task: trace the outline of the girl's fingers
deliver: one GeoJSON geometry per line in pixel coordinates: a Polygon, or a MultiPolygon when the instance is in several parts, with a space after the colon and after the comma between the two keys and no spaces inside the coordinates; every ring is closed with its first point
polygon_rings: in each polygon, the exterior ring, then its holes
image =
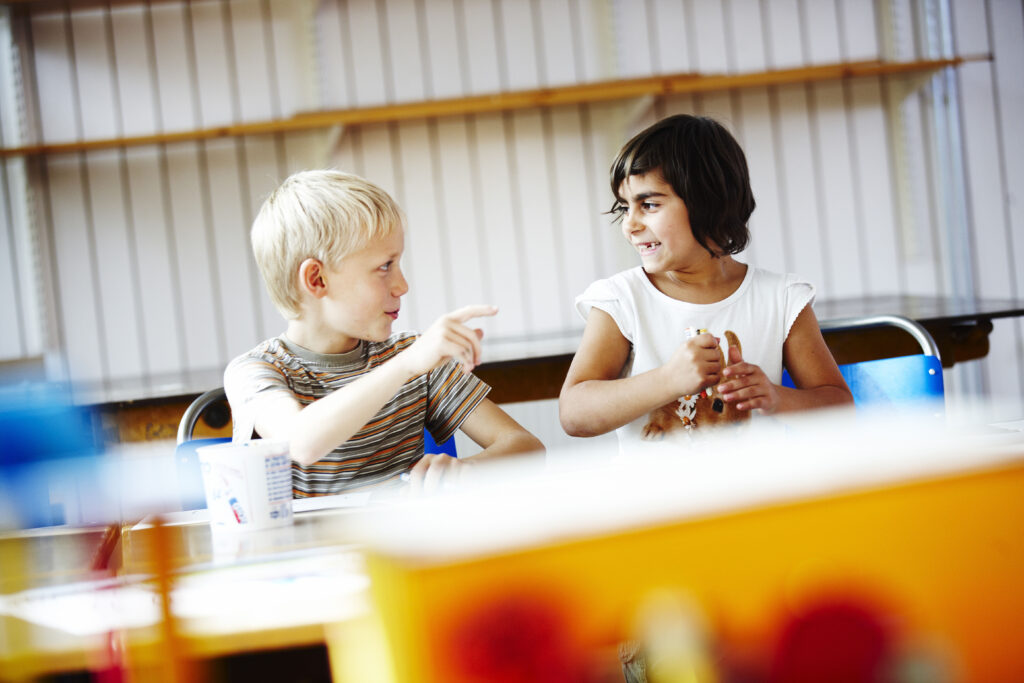
{"type": "Polygon", "coordinates": [[[743,363],[728,365],[723,372],[724,375],[729,376],[739,376],[752,374],[758,369],[758,366],[743,362],[743,363]]]}
{"type": "Polygon", "coordinates": [[[763,393],[758,391],[758,385],[752,385],[750,386],[733,389],[726,389],[721,391],[723,399],[729,402],[735,401],[756,400],[763,393]]]}

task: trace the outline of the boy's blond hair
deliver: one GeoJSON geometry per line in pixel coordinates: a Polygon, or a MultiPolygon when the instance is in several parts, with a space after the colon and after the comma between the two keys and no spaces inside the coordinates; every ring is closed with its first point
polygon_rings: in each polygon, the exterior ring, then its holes
{"type": "Polygon", "coordinates": [[[400,208],[384,190],[358,176],[334,170],[311,170],[296,173],[287,178],[263,203],[253,223],[251,237],[254,255],[272,301],[286,319],[297,319],[301,313],[298,280],[299,267],[306,258],[316,258],[329,267],[337,267],[344,257],[364,247],[373,239],[387,237],[395,227],[404,223],[400,208]]]}

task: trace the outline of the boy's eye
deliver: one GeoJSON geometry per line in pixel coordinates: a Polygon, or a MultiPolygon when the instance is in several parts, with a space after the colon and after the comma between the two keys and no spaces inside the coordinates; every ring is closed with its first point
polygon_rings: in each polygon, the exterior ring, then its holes
{"type": "Polygon", "coordinates": [[[379,270],[383,272],[389,272],[393,264],[393,261],[389,261],[379,267],[379,270]]]}
{"type": "Polygon", "coordinates": [[[656,204],[652,202],[642,202],[641,207],[645,210],[651,210],[657,207],[657,204],[656,204]]]}

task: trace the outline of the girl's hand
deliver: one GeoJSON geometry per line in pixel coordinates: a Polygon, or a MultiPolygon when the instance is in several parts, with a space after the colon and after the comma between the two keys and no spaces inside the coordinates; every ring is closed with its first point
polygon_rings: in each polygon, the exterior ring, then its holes
{"type": "Polygon", "coordinates": [[[457,310],[440,317],[424,332],[416,342],[397,357],[403,364],[412,377],[429,372],[449,357],[461,363],[464,373],[470,372],[480,363],[482,330],[478,328],[470,328],[465,323],[474,317],[491,316],[497,314],[497,307],[486,305],[470,305],[457,310]]]}
{"type": "Polygon", "coordinates": [[[767,377],[761,368],[754,364],[744,362],[739,349],[733,347],[729,349],[730,363],[722,372],[724,381],[717,387],[717,391],[727,403],[735,403],[735,407],[740,410],[748,410],[759,409],[768,414],[773,413],[779,405],[779,396],[777,388],[767,377]]]}
{"type": "Polygon", "coordinates": [[[706,387],[716,384],[721,379],[722,363],[717,340],[710,333],[703,333],[688,340],[677,348],[664,367],[675,386],[677,395],[691,395],[696,394],[706,387]]]}

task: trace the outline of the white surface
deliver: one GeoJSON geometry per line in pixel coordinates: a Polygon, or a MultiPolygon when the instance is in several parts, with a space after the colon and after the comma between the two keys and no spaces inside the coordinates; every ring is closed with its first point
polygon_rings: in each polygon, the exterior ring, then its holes
{"type": "MultiPolygon", "coordinates": [[[[171,602],[174,616],[188,623],[187,632],[192,635],[214,635],[309,624],[332,623],[357,615],[366,609],[365,591],[369,583],[356,553],[322,554],[272,562],[226,567],[178,577],[173,589],[171,602]]],[[[143,582],[141,576],[129,576],[117,581],[85,582],[67,586],[32,590],[0,597],[0,614],[6,614],[77,636],[97,635],[117,630],[152,626],[160,621],[159,597],[152,583],[143,582]]]]}
{"type": "Polygon", "coordinates": [[[694,448],[671,446],[620,457],[615,449],[585,449],[549,455],[546,466],[533,461],[504,463],[480,468],[478,480],[456,492],[427,499],[400,501],[371,515],[354,514],[339,521],[355,539],[388,554],[426,563],[452,560],[645,526],[671,520],[693,519],[721,513],[995,467],[1024,460],[1024,439],[1020,431],[959,426],[936,419],[932,413],[890,413],[855,417],[824,413],[785,424],[769,421],[744,432],[732,432],[694,442],[694,448]]]}

